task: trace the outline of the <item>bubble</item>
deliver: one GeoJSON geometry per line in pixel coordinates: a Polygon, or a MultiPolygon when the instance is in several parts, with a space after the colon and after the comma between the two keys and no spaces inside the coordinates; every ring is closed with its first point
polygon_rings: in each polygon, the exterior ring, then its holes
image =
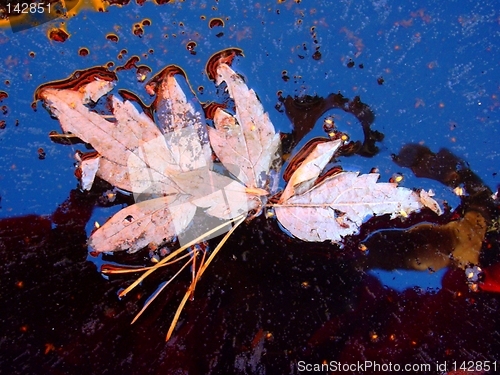
{"type": "Polygon", "coordinates": [[[186,44],[186,48],[192,55],[196,55],[196,51],[194,50],[197,45],[197,43],[193,41],[191,41],[186,44]]]}
{"type": "Polygon", "coordinates": [[[135,36],[142,37],[143,33],[144,35],[144,30],[141,24],[135,24],[133,25],[133,29],[132,31],[135,36]]]}
{"type": "Polygon", "coordinates": [[[119,41],[119,37],[116,34],[110,33],[106,35],[106,39],[112,42],[116,43],[119,41]]]}
{"type": "Polygon", "coordinates": [[[225,25],[224,21],[220,18],[212,18],[209,22],[209,28],[211,29],[215,27],[224,27],[225,25]]]}
{"type": "Polygon", "coordinates": [[[80,48],[78,52],[79,56],[85,56],[89,55],[90,52],[88,48],[82,47],[84,48],[80,48]]]}

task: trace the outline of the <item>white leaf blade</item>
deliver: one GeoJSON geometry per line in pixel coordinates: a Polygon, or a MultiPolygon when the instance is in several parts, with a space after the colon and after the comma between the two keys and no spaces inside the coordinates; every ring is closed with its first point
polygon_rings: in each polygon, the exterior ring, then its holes
{"type": "Polygon", "coordinates": [[[376,183],[379,175],[374,173],[360,176],[354,172],[343,172],[326,179],[321,183],[303,194],[294,196],[275,207],[277,217],[281,224],[295,236],[306,241],[322,241],[329,240],[335,242],[340,241],[344,235],[355,234],[365,219],[373,215],[390,214],[394,217],[403,214],[408,214],[424,207],[418,194],[409,189],[403,188],[391,183],[376,183]]]}
{"type": "Polygon", "coordinates": [[[284,202],[294,195],[303,193],[311,188],[315,181],[341,145],[343,141],[339,140],[320,143],[316,146],[292,175],[287,185],[280,198],[280,202],[284,202]]]}
{"type": "Polygon", "coordinates": [[[82,87],[81,91],[83,94],[82,100],[85,105],[91,102],[98,102],[99,98],[111,91],[116,84],[112,81],[101,80],[97,78],[95,81],[93,81],[82,87]]]}
{"type": "Polygon", "coordinates": [[[212,147],[223,164],[228,165],[229,170],[231,165],[237,165],[240,169],[239,179],[248,187],[264,188],[267,181],[267,175],[272,163],[276,158],[280,145],[280,136],[276,133],[268,115],[264,110],[254,91],[249,89],[240,77],[226,64],[222,63],[217,68],[218,82],[225,81],[227,85],[230,96],[234,99],[236,107],[236,113],[234,117],[221,109],[217,109],[214,119],[215,128],[209,128],[209,136],[212,147]]]}
{"type": "Polygon", "coordinates": [[[135,252],[153,243],[158,245],[173,238],[183,231],[191,221],[196,211],[196,206],[174,196],[169,196],[145,201],[129,206],[119,211],[102,226],[93,233],[88,242],[89,246],[98,252],[107,252],[125,250],[135,252]]]}
{"type": "Polygon", "coordinates": [[[49,106],[54,114],[59,120],[63,130],[74,134],[84,141],[91,144],[102,157],[100,168],[106,168],[107,174],[98,171],[98,176],[118,187],[125,189],[133,189],[133,182],[125,179],[132,179],[137,175],[133,173],[123,174],[122,170],[127,168],[127,159],[134,158],[133,166],[137,171],[148,170],[154,181],[164,181],[161,192],[169,194],[177,190],[165,178],[172,169],[176,172],[179,170],[169,157],[168,149],[158,128],[146,115],[140,114],[130,102],[123,102],[114,96],[112,102],[116,122],[108,121],[95,112],[91,112],[83,103],[86,92],[86,85],[80,91],[68,90],[45,89],[39,94],[49,106]],[[118,182],[112,177],[116,175],[122,176],[118,182]],[[148,158],[144,155],[155,153],[155,157],[148,158]],[[153,144],[155,146],[153,151],[147,149],[153,144]],[[146,153],[142,150],[146,147],[146,153]]]}
{"type": "MultiPolygon", "coordinates": [[[[195,169],[211,163],[211,158],[212,154],[209,142],[206,126],[202,121],[202,116],[200,112],[196,111],[192,103],[188,101],[186,96],[175,76],[176,70],[172,74],[172,67],[167,67],[163,73],[159,87],[157,100],[155,102],[155,106],[159,125],[165,135],[172,135],[172,140],[169,144],[170,148],[177,144],[174,140],[180,140],[184,137],[189,137],[189,147],[197,150],[190,160],[197,160],[197,165],[190,168],[195,169]]],[[[176,160],[181,162],[183,153],[180,151],[176,160]]],[[[186,168],[181,168],[181,170],[186,170],[186,168]]]]}
{"type": "Polygon", "coordinates": [[[231,178],[204,168],[172,176],[172,180],[186,191],[189,195],[191,201],[199,207],[205,209],[207,214],[223,219],[230,219],[246,213],[255,207],[250,196],[246,194],[245,186],[231,178]]]}
{"type": "Polygon", "coordinates": [[[441,208],[437,202],[431,197],[435,195],[434,194],[431,189],[428,192],[422,189],[419,193],[422,204],[430,209],[436,213],[436,214],[441,215],[443,212],[441,208]]]}
{"type": "Polygon", "coordinates": [[[97,156],[97,157],[85,159],[80,162],[81,176],[80,180],[81,184],[81,188],[85,191],[89,191],[92,187],[95,177],[99,168],[101,156],[97,156]]]}

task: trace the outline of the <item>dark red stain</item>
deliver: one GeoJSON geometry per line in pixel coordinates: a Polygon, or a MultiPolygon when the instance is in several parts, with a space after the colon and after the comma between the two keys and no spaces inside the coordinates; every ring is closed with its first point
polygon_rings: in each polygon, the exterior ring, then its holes
{"type": "Polygon", "coordinates": [[[64,42],[68,39],[70,35],[64,30],[59,28],[55,29],[50,30],[49,34],[49,38],[54,41],[59,42],[64,42]]]}
{"type": "Polygon", "coordinates": [[[136,64],[140,61],[140,57],[136,55],[135,55],[131,57],[130,57],[125,64],[121,66],[117,66],[115,70],[116,72],[124,70],[129,70],[135,68],[137,68],[136,64]]]}

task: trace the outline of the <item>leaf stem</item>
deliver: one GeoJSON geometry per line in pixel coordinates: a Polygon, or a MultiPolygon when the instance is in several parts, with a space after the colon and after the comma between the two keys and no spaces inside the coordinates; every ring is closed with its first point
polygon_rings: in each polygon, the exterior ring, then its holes
{"type": "Polygon", "coordinates": [[[143,281],[149,275],[186,249],[195,244],[201,242],[205,238],[210,235],[225,227],[228,223],[234,222],[241,219],[243,222],[244,218],[244,215],[240,215],[206,232],[202,235],[189,242],[163,259],[158,263],[150,268],[134,282],[128,287],[119,293],[120,298],[124,296],[143,281]]]}
{"type": "MultiPolygon", "coordinates": [[[[156,298],[164,289],[164,288],[172,282],[192,261],[193,258],[188,260],[178,271],[175,275],[174,275],[160,288],[152,295],[149,298],[137,315],[134,318],[131,323],[132,324],[138,319],[147,308],[156,298]]],[[[185,254],[188,255],[190,254],[185,254]]]]}
{"type": "Polygon", "coordinates": [[[190,296],[194,291],[196,285],[196,281],[200,278],[208,266],[225,243],[227,240],[236,229],[246,218],[242,215],[241,215],[234,219],[234,221],[238,220],[236,224],[226,234],[211,254],[204,265],[200,267],[195,279],[191,284],[180,303],[172,321],[168,332],[166,336],[166,341],[169,340],[177,323],[181,313],[187,301],[190,296]]]}
{"type": "MultiPolygon", "coordinates": [[[[151,266],[142,267],[124,266],[125,265],[115,266],[111,265],[107,264],[108,265],[103,265],[101,269],[101,273],[106,274],[116,274],[129,273],[146,271],[158,266],[156,264],[151,266]]],[[[191,255],[188,253],[170,262],[162,263],[160,267],[171,265],[191,255]]]]}

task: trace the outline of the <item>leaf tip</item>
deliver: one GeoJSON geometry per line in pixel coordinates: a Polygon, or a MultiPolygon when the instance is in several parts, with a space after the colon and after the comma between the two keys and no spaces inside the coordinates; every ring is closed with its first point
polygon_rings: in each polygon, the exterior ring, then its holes
{"type": "Polygon", "coordinates": [[[437,201],[432,198],[433,195],[434,197],[434,192],[431,190],[428,191],[422,190],[419,193],[420,201],[423,205],[424,206],[430,209],[436,213],[437,215],[441,215],[443,212],[440,206],[437,201]]]}
{"type": "Polygon", "coordinates": [[[233,48],[228,48],[218,52],[212,55],[209,59],[207,63],[205,68],[205,72],[207,76],[210,80],[215,81],[217,76],[217,68],[220,64],[224,63],[230,66],[232,65],[232,62],[236,56],[244,56],[243,52],[244,51],[238,48],[232,47],[233,48]]]}

